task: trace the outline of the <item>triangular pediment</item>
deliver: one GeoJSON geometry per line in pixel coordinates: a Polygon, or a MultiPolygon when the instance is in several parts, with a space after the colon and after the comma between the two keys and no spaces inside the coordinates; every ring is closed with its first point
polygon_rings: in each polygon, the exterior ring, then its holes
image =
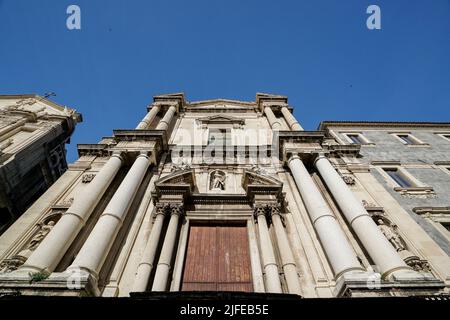
{"type": "Polygon", "coordinates": [[[194,172],[191,168],[187,170],[178,170],[168,175],[161,178],[155,182],[155,191],[151,194],[156,201],[162,195],[175,194],[182,195],[185,199],[192,194],[194,190],[196,185],[194,172]]]}
{"type": "Polygon", "coordinates": [[[164,186],[177,185],[188,185],[192,187],[196,186],[195,185],[195,176],[193,172],[193,170],[178,170],[162,178],[161,178],[155,182],[155,185],[160,187],[164,186]]]}
{"type": "Polygon", "coordinates": [[[201,123],[209,124],[212,123],[223,123],[236,124],[234,123],[240,124],[244,124],[245,122],[243,119],[231,116],[225,115],[213,115],[206,117],[200,118],[197,120],[201,123]]]}
{"type": "Polygon", "coordinates": [[[258,186],[267,186],[278,187],[282,187],[282,182],[275,178],[267,175],[247,170],[245,170],[243,178],[243,184],[244,188],[249,185],[258,186]]]}
{"type": "Polygon", "coordinates": [[[242,186],[251,200],[254,199],[255,195],[261,195],[272,196],[278,199],[282,199],[282,191],[283,183],[274,177],[268,175],[260,172],[257,168],[258,171],[252,170],[245,170],[242,179],[242,186]]]}

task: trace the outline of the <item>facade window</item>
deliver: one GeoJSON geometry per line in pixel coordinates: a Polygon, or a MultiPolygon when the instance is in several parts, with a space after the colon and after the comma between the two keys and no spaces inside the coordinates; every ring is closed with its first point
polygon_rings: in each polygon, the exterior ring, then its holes
{"type": "Polygon", "coordinates": [[[410,188],[414,186],[412,182],[397,168],[385,168],[383,169],[400,187],[405,188],[410,188]]]}
{"type": "Polygon", "coordinates": [[[412,210],[417,214],[421,216],[426,220],[432,224],[435,228],[438,231],[450,242],[450,207],[417,207],[412,210]]]}
{"type": "Polygon", "coordinates": [[[208,145],[226,146],[231,144],[231,130],[229,129],[210,129],[208,139],[208,145]]]}
{"type": "Polygon", "coordinates": [[[397,135],[404,143],[409,145],[416,144],[416,143],[411,137],[409,134],[402,134],[400,135],[401,134],[397,135]]]}
{"type": "Polygon", "coordinates": [[[437,133],[437,135],[438,135],[444,139],[448,141],[450,141],[450,133],[437,133]]]}
{"type": "Polygon", "coordinates": [[[361,139],[359,134],[348,134],[347,137],[353,142],[351,143],[358,144],[363,144],[363,141],[361,139]]]}
{"type": "Polygon", "coordinates": [[[393,135],[405,145],[427,145],[409,133],[396,133],[393,135]]]}
{"type": "Polygon", "coordinates": [[[373,144],[362,134],[357,132],[355,133],[343,133],[343,134],[347,139],[349,143],[354,144],[362,145],[373,144]]]}
{"type": "Polygon", "coordinates": [[[441,224],[449,233],[450,231],[450,222],[441,222],[441,224]]]}

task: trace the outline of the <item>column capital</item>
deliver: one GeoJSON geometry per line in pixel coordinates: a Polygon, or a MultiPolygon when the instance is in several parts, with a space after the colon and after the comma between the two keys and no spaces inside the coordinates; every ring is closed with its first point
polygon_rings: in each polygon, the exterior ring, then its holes
{"type": "Polygon", "coordinates": [[[161,202],[160,202],[155,203],[156,211],[155,216],[161,214],[165,216],[168,215],[176,215],[180,216],[184,215],[184,204],[182,203],[161,202]]]}
{"type": "Polygon", "coordinates": [[[256,219],[261,215],[263,215],[266,219],[269,224],[272,220],[272,216],[277,215],[283,220],[283,219],[281,211],[281,204],[277,203],[259,203],[255,204],[254,205],[254,216],[256,219]]]}
{"type": "Polygon", "coordinates": [[[184,209],[184,205],[181,203],[177,204],[170,204],[170,214],[173,215],[178,215],[180,217],[185,214],[184,209]]]}

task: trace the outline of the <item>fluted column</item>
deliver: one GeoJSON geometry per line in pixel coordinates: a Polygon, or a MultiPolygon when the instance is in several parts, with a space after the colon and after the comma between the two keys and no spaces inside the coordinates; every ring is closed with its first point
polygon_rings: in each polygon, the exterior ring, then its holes
{"type": "Polygon", "coordinates": [[[303,129],[298,122],[291,112],[289,111],[287,107],[282,107],[281,110],[282,113],[291,130],[294,131],[303,131],[303,129]]]}
{"type": "Polygon", "coordinates": [[[143,153],[137,157],[135,161],[100,217],[69,269],[80,269],[88,272],[97,278],[100,270],[114,242],[134,198],[138,190],[150,164],[149,157],[143,153]]]}
{"type": "Polygon", "coordinates": [[[144,129],[148,129],[158,113],[160,109],[160,106],[156,105],[155,104],[141,121],[136,128],[136,129],[140,130],[144,129]]]}
{"type": "Polygon", "coordinates": [[[365,209],[362,204],[354,195],[326,157],[320,155],[315,162],[315,165],[342,211],[348,222],[355,232],[361,242],[377,266],[378,266],[383,277],[385,277],[400,269],[410,269],[382,233],[365,209]]]}
{"type": "Polygon", "coordinates": [[[85,190],[75,197],[73,203],[47,236],[18,271],[38,271],[50,273],[54,270],[86,222],[121,167],[123,161],[120,155],[114,153],[96,175],[92,181],[87,185],[85,190]]]}
{"type": "Polygon", "coordinates": [[[170,106],[168,110],[166,112],[164,116],[160,121],[156,128],[158,130],[167,130],[169,126],[172,121],[174,115],[176,111],[176,110],[175,106],[170,106]]]}
{"type": "Polygon", "coordinates": [[[146,291],[152,270],[154,265],[154,261],[161,234],[162,229],[164,220],[168,206],[164,204],[157,204],[155,216],[155,220],[151,229],[151,232],[147,242],[140,262],[137,270],[132,292],[142,292],[146,291]]]}
{"type": "Polygon", "coordinates": [[[258,225],[259,236],[261,253],[263,265],[263,269],[265,274],[266,282],[266,292],[277,293],[282,293],[282,290],[279,276],[278,267],[276,261],[272,244],[270,237],[267,223],[266,218],[266,207],[262,206],[255,206],[255,213],[258,225]]]}
{"type": "Polygon", "coordinates": [[[279,206],[271,206],[271,211],[272,223],[275,229],[275,233],[282,263],[282,266],[286,281],[289,293],[294,294],[301,295],[301,289],[299,280],[295,261],[286,233],[285,229],[283,225],[281,214],[279,206]]]}
{"type": "Polygon", "coordinates": [[[152,291],[166,291],[169,279],[169,275],[171,267],[171,263],[176,241],[178,230],[179,219],[183,212],[183,207],[180,203],[175,205],[171,204],[170,207],[171,215],[169,223],[164,240],[164,241],[154,278],[152,289],[152,291]]]}
{"type": "Polygon", "coordinates": [[[281,128],[281,124],[280,122],[275,116],[271,108],[269,107],[265,107],[264,110],[265,113],[270,125],[273,131],[274,130],[278,130],[281,128]]]}
{"type": "Polygon", "coordinates": [[[335,274],[336,278],[344,273],[352,271],[364,271],[357,259],[354,251],[340,226],[328,205],[299,157],[295,155],[288,160],[288,164],[312,222],[330,263],[335,274]]]}

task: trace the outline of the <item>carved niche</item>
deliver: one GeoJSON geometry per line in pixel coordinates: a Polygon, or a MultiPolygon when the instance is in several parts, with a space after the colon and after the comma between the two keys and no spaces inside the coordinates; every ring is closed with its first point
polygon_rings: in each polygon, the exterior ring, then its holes
{"type": "Polygon", "coordinates": [[[429,273],[431,270],[429,265],[427,261],[421,259],[410,251],[406,243],[400,234],[397,225],[392,222],[385,214],[373,214],[372,218],[375,222],[380,230],[386,238],[403,259],[406,264],[418,272],[429,273]]]}
{"type": "Polygon", "coordinates": [[[6,259],[0,263],[0,273],[8,273],[16,270],[22,265],[23,265],[30,255],[31,255],[50,232],[58,221],[62,215],[66,211],[63,209],[54,209],[41,220],[41,222],[37,223],[35,227],[35,230],[26,242],[18,252],[18,253],[10,258],[6,259]]]}
{"type": "Polygon", "coordinates": [[[219,170],[215,170],[210,173],[209,184],[209,190],[214,191],[225,191],[226,189],[226,173],[223,171],[219,170]]]}

